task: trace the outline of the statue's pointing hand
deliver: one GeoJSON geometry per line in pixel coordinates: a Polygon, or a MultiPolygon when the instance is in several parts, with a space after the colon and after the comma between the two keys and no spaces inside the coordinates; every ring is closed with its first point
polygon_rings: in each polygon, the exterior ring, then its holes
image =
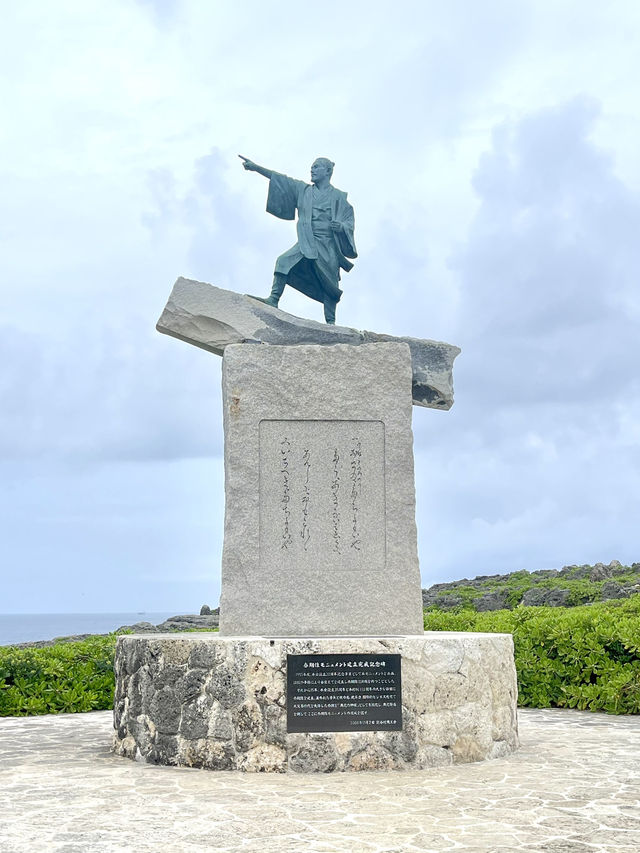
{"type": "Polygon", "coordinates": [[[243,162],[242,164],[244,169],[250,171],[257,171],[257,164],[242,155],[238,155],[243,162]]]}

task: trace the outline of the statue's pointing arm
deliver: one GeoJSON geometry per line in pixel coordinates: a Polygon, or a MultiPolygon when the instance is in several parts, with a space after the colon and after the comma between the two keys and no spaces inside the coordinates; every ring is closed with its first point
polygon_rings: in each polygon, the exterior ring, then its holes
{"type": "Polygon", "coordinates": [[[269,179],[269,188],[266,208],[269,213],[281,219],[294,220],[299,194],[306,187],[304,183],[272,170],[260,166],[242,155],[238,155],[243,161],[243,167],[249,171],[255,171],[269,179]]]}
{"type": "Polygon", "coordinates": [[[273,171],[264,167],[260,166],[242,155],[238,155],[243,162],[242,164],[245,170],[258,172],[260,174],[269,179],[272,177],[273,171]]]}

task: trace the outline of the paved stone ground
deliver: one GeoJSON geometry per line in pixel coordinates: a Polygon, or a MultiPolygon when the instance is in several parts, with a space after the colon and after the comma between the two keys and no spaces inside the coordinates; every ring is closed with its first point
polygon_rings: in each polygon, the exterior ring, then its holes
{"type": "Polygon", "coordinates": [[[411,853],[415,851],[464,851],[468,853],[511,853],[516,850],[543,853],[638,853],[640,849],[640,717],[613,717],[585,712],[520,710],[521,749],[510,758],[417,772],[359,773],[300,776],[229,773],[143,765],[110,754],[111,713],[0,719],[0,853],[199,853],[205,851],[256,853],[366,853],[411,853]]]}

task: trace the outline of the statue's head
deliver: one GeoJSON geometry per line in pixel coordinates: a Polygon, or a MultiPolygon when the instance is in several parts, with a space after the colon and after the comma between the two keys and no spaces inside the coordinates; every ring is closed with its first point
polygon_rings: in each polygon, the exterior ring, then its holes
{"type": "Polygon", "coordinates": [[[335,163],[324,157],[318,157],[313,163],[311,167],[311,181],[314,183],[326,176],[330,179],[333,173],[335,163]]]}

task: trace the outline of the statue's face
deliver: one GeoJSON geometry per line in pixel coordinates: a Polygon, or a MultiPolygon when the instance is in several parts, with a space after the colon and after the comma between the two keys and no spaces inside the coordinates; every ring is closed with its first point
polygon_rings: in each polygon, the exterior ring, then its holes
{"type": "Polygon", "coordinates": [[[311,167],[311,180],[313,184],[325,177],[330,176],[330,168],[323,160],[315,160],[311,167]]]}

